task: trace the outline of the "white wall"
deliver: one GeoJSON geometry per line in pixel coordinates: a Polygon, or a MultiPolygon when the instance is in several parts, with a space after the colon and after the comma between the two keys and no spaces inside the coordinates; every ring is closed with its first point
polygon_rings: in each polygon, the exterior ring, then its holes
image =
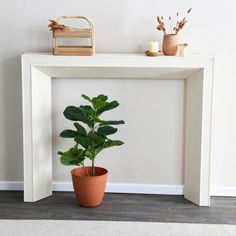
{"type": "Polygon", "coordinates": [[[67,140],[59,138],[58,135],[63,129],[69,128],[73,128],[73,122],[66,120],[62,114],[66,106],[70,104],[76,104],[87,103],[79,96],[86,91],[86,94],[97,94],[98,92],[109,95],[110,99],[116,99],[121,103],[120,107],[113,111],[103,115],[103,119],[124,119],[127,124],[118,127],[119,132],[113,135],[113,139],[120,139],[124,141],[125,145],[115,148],[105,150],[97,156],[96,165],[105,167],[110,171],[109,178],[109,182],[163,184],[182,184],[183,176],[182,171],[183,167],[184,107],[184,81],[169,80],[167,81],[140,79],[142,80],[126,79],[78,79],[67,79],[65,80],[55,79],[52,86],[53,122],[53,169],[54,179],[61,181],[71,179],[68,169],[71,167],[66,168],[59,163],[57,153],[58,150],[67,150],[73,144],[73,140],[67,140]]]}
{"type": "MultiPolygon", "coordinates": [[[[0,109],[1,113],[0,124],[0,181],[11,181],[22,180],[23,176],[22,159],[22,133],[20,55],[25,52],[41,52],[50,50],[51,36],[47,29],[48,19],[54,19],[61,15],[82,15],[90,17],[94,22],[96,30],[96,46],[97,52],[111,53],[116,52],[120,53],[143,52],[146,48],[147,42],[151,40],[161,40],[162,34],[155,30],[156,15],[173,15],[178,11],[182,12],[193,6],[193,12],[185,29],[180,34],[182,42],[190,43],[189,51],[204,54],[210,54],[215,56],[215,67],[212,150],[212,186],[227,186],[236,187],[236,152],[235,148],[236,134],[236,98],[235,57],[236,51],[235,47],[236,37],[234,12],[236,5],[234,0],[219,1],[169,0],[164,1],[156,0],[123,0],[117,1],[101,0],[97,1],[87,0],[73,0],[69,1],[61,0],[42,1],[23,0],[19,1],[7,0],[0,0],[0,7],[1,11],[0,18],[1,25],[0,38],[0,109]]],[[[152,182],[164,184],[182,184],[182,158],[181,147],[182,143],[181,122],[173,119],[166,121],[165,125],[174,124],[173,131],[179,138],[173,145],[175,152],[179,150],[177,156],[169,152],[165,159],[152,160],[147,160],[147,165],[151,166],[151,172],[156,164],[156,179],[152,179],[149,174],[143,179],[133,174],[127,175],[127,167],[131,161],[130,157],[109,159],[105,157],[100,163],[111,168],[113,173],[110,180],[114,182],[152,182]],[[167,173],[160,168],[160,164],[169,169],[167,173]],[[120,169],[125,173],[121,174],[120,169]]],[[[76,99],[82,91],[79,81],[68,83],[64,80],[53,81],[54,129],[54,154],[60,145],[56,137],[61,128],[61,118],[57,116],[68,102],[74,102],[74,93],[78,92],[76,99]],[[64,88],[67,95],[61,94],[64,88]]],[[[158,81],[157,86],[162,93],[151,93],[157,101],[161,111],[164,111],[165,105],[169,104],[171,108],[178,107],[180,111],[183,107],[183,94],[184,84],[179,81],[166,82],[158,81]]],[[[54,179],[59,180],[65,180],[69,178],[67,168],[60,166],[54,159],[54,179]]],[[[111,95],[121,100],[124,110],[125,100],[122,93],[115,90],[122,84],[111,84],[111,95]]],[[[176,109],[172,109],[172,115],[183,119],[176,109]]],[[[139,163],[135,168],[143,168],[143,164],[139,163]]],[[[84,85],[90,88],[91,81],[84,85]]],[[[164,145],[161,153],[163,154],[166,146],[164,145]]],[[[161,129],[160,123],[156,131],[161,129]]],[[[122,148],[117,153],[122,154],[122,148]]],[[[96,92],[92,88],[91,93],[96,92]]],[[[131,89],[131,85],[126,85],[131,89]]],[[[132,95],[137,96],[137,92],[132,95]]]]}

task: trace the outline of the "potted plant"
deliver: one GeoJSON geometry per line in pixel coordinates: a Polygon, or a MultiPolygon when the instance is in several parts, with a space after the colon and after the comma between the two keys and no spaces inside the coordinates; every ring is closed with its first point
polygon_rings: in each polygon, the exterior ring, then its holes
{"type": "MultiPolygon", "coordinates": [[[[164,54],[166,55],[173,56],[177,54],[178,50],[179,43],[178,36],[179,31],[183,29],[183,28],[187,22],[187,16],[183,17],[183,19],[181,20],[179,20],[179,14],[177,11],[176,16],[176,23],[174,27],[172,27],[172,17],[170,16],[168,17],[169,29],[169,33],[167,33],[167,30],[166,25],[164,21],[164,17],[162,16],[157,16],[157,24],[158,22],[157,28],[159,31],[163,31],[164,35],[163,38],[163,42],[162,49],[164,54]]],[[[187,15],[191,12],[192,8],[191,8],[187,11],[187,15]]]]}
{"type": "Polygon", "coordinates": [[[117,132],[117,128],[112,126],[126,123],[122,120],[105,120],[101,119],[101,115],[105,112],[113,109],[119,106],[119,102],[115,101],[108,102],[108,97],[102,94],[95,97],[91,98],[86,95],[81,96],[90,103],[89,105],[71,106],[66,107],[63,114],[68,119],[72,121],[76,121],[74,124],[75,130],[67,129],[60,133],[60,137],[65,138],[72,138],[76,144],[68,150],[64,152],[59,151],[61,165],[73,165],[80,166],[71,171],[74,190],[75,192],[76,198],[80,206],[91,207],[98,206],[102,201],[104,194],[108,171],[103,168],[95,166],[95,160],[97,156],[103,149],[121,145],[124,143],[119,140],[113,140],[108,137],[117,132]],[[84,162],[87,158],[91,160],[91,166],[85,166],[84,162]]]}

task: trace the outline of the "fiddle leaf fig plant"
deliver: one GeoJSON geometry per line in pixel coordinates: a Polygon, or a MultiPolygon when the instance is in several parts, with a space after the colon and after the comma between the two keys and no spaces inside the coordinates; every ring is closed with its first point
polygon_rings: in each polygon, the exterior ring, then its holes
{"type": "Polygon", "coordinates": [[[75,165],[84,167],[87,175],[89,175],[84,165],[84,162],[86,158],[90,159],[92,163],[92,175],[95,175],[94,170],[94,163],[97,156],[103,149],[124,144],[121,140],[114,140],[110,139],[110,135],[116,133],[118,129],[112,126],[120,125],[126,123],[122,120],[105,120],[101,119],[101,115],[105,112],[117,108],[120,104],[116,101],[108,102],[108,97],[102,94],[92,98],[88,96],[83,94],[82,96],[90,105],[80,105],[79,107],[73,106],[67,106],[63,114],[66,118],[74,122],[74,130],[66,129],[60,133],[60,137],[65,138],[70,138],[74,139],[75,145],[67,151],[63,152],[59,151],[58,153],[60,156],[60,162],[64,165],[75,165]]]}

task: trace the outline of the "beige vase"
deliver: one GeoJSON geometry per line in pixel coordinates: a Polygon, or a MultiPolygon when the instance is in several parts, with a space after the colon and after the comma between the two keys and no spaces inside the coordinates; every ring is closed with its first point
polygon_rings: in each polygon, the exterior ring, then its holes
{"type": "Polygon", "coordinates": [[[171,56],[175,56],[177,54],[178,50],[178,43],[179,45],[178,35],[176,34],[165,34],[163,37],[163,44],[162,48],[164,55],[171,56]]]}

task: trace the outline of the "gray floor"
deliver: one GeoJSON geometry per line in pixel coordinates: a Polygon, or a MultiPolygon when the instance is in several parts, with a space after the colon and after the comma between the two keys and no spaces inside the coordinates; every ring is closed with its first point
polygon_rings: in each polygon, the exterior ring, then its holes
{"type": "Polygon", "coordinates": [[[23,203],[23,192],[17,191],[19,192],[0,191],[0,219],[58,219],[62,220],[66,219],[71,220],[100,220],[123,221],[167,222],[190,223],[205,223],[228,224],[236,224],[236,198],[229,198],[215,197],[211,199],[212,207],[199,207],[184,199],[183,196],[159,195],[120,194],[106,194],[102,205],[96,208],[83,208],[78,206],[75,200],[73,192],[54,192],[52,196],[34,203],[23,203]]]}

